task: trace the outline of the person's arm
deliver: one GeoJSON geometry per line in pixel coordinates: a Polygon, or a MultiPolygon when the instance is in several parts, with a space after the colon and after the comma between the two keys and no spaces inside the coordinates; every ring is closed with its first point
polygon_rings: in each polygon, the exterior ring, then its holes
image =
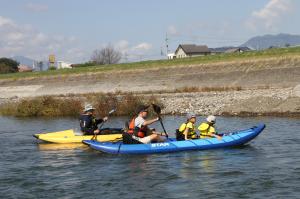
{"type": "Polygon", "coordinates": [[[104,120],[101,118],[97,118],[96,120],[95,118],[96,125],[97,125],[101,124],[104,120]]]}
{"type": "Polygon", "coordinates": [[[220,140],[223,138],[221,136],[217,135],[214,127],[211,127],[210,130],[209,135],[218,139],[220,140]]]}
{"type": "Polygon", "coordinates": [[[209,133],[209,135],[216,138],[220,140],[222,139],[222,137],[213,133],[209,133]]]}
{"type": "Polygon", "coordinates": [[[108,119],[108,117],[103,117],[105,118],[100,118],[96,119],[96,125],[98,125],[102,123],[107,121],[108,119]]]}
{"type": "Polygon", "coordinates": [[[188,137],[189,128],[185,128],[184,132],[183,133],[185,137],[185,140],[189,140],[188,137]]]}
{"type": "Polygon", "coordinates": [[[159,118],[155,118],[155,119],[145,121],[142,125],[145,126],[153,124],[155,122],[159,121],[159,118]]]}

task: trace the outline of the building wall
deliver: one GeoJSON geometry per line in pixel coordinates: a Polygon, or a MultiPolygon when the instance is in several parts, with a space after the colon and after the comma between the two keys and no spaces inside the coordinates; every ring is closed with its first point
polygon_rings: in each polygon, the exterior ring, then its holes
{"type": "Polygon", "coordinates": [[[63,61],[58,61],[57,64],[57,69],[70,68],[72,68],[70,63],[62,62],[63,61]]]}
{"type": "Polygon", "coordinates": [[[176,53],[176,58],[182,58],[187,57],[187,56],[183,50],[181,49],[183,48],[179,48],[177,52],[176,53]]]}
{"type": "Polygon", "coordinates": [[[175,54],[174,53],[170,53],[167,55],[168,59],[172,59],[176,58],[175,54]]]}
{"type": "Polygon", "coordinates": [[[189,57],[204,56],[209,54],[211,53],[205,53],[191,54],[187,54],[184,52],[182,48],[179,48],[176,54],[175,53],[176,58],[182,58],[189,57]]]}

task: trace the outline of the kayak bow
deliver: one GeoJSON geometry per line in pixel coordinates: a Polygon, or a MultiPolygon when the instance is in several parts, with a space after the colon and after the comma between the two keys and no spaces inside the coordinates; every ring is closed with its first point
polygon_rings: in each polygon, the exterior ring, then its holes
{"type": "MultiPolygon", "coordinates": [[[[38,134],[34,134],[33,137],[46,142],[57,143],[82,143],[83,140],[89,140],[94,136],[92,135],[76,135],[73,129],[68,129],[70,130],[67,130],[56,132],[38,134]]],[[[122,134],[123,130],[119,128],[105,128],[100,131],[100,133],[97,137],[97,141],[102,142],[111,142],[118,141],[122,138],[122,134]],[[101,132],[105,132],[105,135],[101,134],[101,132]]]]}

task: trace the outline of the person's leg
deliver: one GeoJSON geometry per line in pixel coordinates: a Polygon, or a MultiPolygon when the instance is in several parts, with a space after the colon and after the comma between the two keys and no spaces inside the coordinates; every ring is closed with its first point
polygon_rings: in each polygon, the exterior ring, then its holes
{"type": "Polygon", "coordinates": [[[161,133],[157,132],[153,132],[152,136],[151,134],[152,138],[151,136],[151,141],[164,142],[165,141],[165,137],[158,135],[161,133]]]}

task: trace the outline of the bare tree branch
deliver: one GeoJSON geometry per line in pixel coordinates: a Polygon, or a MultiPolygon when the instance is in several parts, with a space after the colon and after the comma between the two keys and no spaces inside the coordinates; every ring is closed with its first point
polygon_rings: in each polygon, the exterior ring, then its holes
{"type": "Polygon", "coordinates": [[[92,61],[98,64],[102,65],[109,64],[113,64],[118,63],[121,59],[122,55],[119,51],[115,49],[113,45],[110,44],[105,47],[99,50],[95,50],[92,55],[91,58],[92,61]]]}

